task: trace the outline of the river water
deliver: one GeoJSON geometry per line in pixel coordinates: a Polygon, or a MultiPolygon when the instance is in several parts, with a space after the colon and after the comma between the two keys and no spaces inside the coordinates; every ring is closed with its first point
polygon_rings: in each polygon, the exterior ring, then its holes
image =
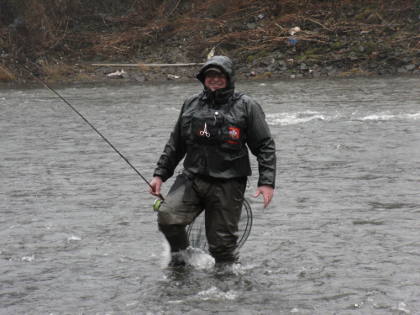
{"type": "MultiPolygon", "coordinates": [[[[247,191],[254,213],[254,224],[251,235],[241,251],[241,264],[231,269],[215,269],[209,256],[196,250],[191,253],[191,266],[182,270],[167,270],[168,247],[157,229],[147,186],[119,156],[73,112],[46,88],[0,90],[0,155],[0,314],[339,314],[420,314],[420,78],[312,80],[238,83],[238,88],[261,102],[276,141],[278,160],[277,189],[272,204],[263,211],[261,201],[252,198],[257,178],[256,161],[247,191]]],[[[60,87],[59,92],[84,114],[147,178],[151,178],[153,169],[185,97],[202,89],[198,84],[171,84],[157,85],[60,87]]],[[[163,188],[166,194],[172,180],[163,188]]]]}

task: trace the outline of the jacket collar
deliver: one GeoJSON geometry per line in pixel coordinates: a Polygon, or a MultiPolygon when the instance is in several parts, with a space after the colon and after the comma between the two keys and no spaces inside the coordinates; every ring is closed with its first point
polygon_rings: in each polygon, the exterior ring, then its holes
{"type": "Polygon", "coordinates": [[[232,97],[234,93],[234,89],[232,88],[227,88],[219,89],[215,91],[212,91],[205,87],[201,97],[201,100],[208,104],[210,106],[219,106],[228,103],[232,97]]]}

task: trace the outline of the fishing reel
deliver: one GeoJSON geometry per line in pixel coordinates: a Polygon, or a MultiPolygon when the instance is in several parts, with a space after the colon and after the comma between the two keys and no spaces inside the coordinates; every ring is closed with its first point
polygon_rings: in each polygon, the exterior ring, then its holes
{"type": "Polygon", "coordinates": [[[161,205],[163,201],[162,199],[156,199],[154,202],[152,207],[154,211],[159,211],[161,205]]]}

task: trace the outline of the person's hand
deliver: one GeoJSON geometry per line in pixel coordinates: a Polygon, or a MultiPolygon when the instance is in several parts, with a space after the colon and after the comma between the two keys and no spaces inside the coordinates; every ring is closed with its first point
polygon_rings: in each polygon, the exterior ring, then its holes
{"type": "Polygon", "coordinates": [[[256,198],[261,194],[263,195],[264,203],[264,208],[266,208],[268,206],[272,199],[274,191],[273,187],[267,185],[263,185],[258,187],[254,196],[256,198]]]}
{"type": "Polygon", "coordinates": [[[150,187],[151,185],[149,192],[153,195],[159,197],[161,197],[160,190],[161,192],[161,187],[163,182],[161,178],[159,176],[155,176],[150,183],[150,187]]]}

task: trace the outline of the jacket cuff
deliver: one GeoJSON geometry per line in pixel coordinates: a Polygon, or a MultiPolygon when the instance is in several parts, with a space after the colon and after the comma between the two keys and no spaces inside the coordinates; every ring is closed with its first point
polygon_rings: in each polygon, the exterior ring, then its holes
{"type": "Polygon", "coordinates": [[[274,189],[275,188],[275,184],[271,182],[268,182],[258,181],[258,187],[263,186],[270,186],[274,189]]]}
{"type": "Polygon", "coordinates": [[[153,174],[153,177],[157,176],[161,178],[164,183],[169,177],[166,171],[161,169],[156,169],[153,174]]]}

